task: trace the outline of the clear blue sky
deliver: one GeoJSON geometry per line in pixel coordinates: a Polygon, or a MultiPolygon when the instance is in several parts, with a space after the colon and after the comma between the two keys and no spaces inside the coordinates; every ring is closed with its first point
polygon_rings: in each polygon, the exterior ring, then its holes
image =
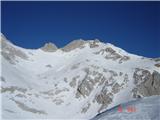
{"type": "Polygon", "coordinates": [[[36,2],[30,1],[32,2],[1,2],[2,14],[1,32],[10,40],[15,44],[22,47],[27,48],[39,48],[45,43],[49,41],[55,43],[58,47],[62,47],[71,41],[78,38],[87,39],[92,39],[97,38],[104,42],[109,42],[117,46],[122,48],[128,52],[148,57],[160,57],[160,2],[36,2]]]}

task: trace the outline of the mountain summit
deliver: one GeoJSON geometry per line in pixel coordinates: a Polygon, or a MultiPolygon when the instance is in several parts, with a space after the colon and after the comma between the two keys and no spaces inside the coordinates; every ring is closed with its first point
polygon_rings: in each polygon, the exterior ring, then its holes
{"type": "Polygon", "coordinates": [[[56,45],[52,43],[48,42],[50,43],[46,43],[41,49],[47,52],[54,52],[58,49],[56,45]]]}
{"type": "Polygon", "coordinates": [[[147,97],[155,95],[160,95],[160,58],[148,58],[131,54],[109,43],[103,43],[98,40],[91,40],[85,41],[80,39],[72,42],[66,46],[58,49],[53,43],[48,43],[39,49],[27,49],[19,47],[7,41],[5,37],[1,35],[1,77],[2,117],[5,119],[74,119],[90,119],[106,110],[108,110],[118,105],[135,99],[147,97]]]}

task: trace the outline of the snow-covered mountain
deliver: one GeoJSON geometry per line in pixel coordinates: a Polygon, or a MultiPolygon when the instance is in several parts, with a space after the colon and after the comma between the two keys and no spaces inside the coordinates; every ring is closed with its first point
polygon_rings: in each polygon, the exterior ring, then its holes
{"type": "Polygon", "coordinates": [[[63,48],[58,48],[52,43],[48,43],[38,49],[24,49],[13,44],[9,41],[1,34],[1,107],[1,115],[3,119],[10,119],[8,118],[17,119],[34,119],[32,118],[41,119],[90,119],[94,117],[98,114],[104,111],[112,108],[118,105],[132,100],[136,98],[141,98],[154,95],[160,95],[160,58],[148,58],[131,54],[109,43],[103,43],[98,40],[75,40],[63,48]]]}

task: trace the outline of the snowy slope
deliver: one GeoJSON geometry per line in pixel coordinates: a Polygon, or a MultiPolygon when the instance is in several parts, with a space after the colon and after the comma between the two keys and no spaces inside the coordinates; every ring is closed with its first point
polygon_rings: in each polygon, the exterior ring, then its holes
{"type": "Polygon", "coordinates": [[[149,97],[142,99],[135,100],[118,106],[113,108],[113,109],[108,110],[103,113],[102,113],[91,120],[159,120],[160,118],[160,96],[152,96],[154,97],[149,97]],[[120,111],[119,107],[122,107],[122,111],[120,111]],[[129,110],[130,108],[135,110],[129,110]]]}
{"type": "Polygon", "coordinates": [[[107,43],[106,44],[96,40],[90,40],[86,41],[80,40],[75,41],[66,47],[58,49],[53,45],[53,51],[51,46],[41,49],[25,49],[17,46],[8,41],[2,34],[1,37],[1,82],[2,118],[29,119],[37,118],[38,119],[88,119],[92,118],[98,114],[117,105],[131,100],[136,97],[142,97],[160,94],[159,76],[160,70],[159,66],[160,64],[160,59],[153,59],[131,54],[111,44],[107,43]],[[145,89],[142,83],[146,82],[145,89]],[[153,89],[152,91],[146,92],[149,89],[153,89]]]}

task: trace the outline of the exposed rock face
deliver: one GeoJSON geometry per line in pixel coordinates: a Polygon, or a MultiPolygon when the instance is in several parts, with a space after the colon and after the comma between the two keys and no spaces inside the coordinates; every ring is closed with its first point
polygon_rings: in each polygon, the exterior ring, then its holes
{"type": "Polygon", "coordinates": [[[112,90],[114,94],[119,92],[121,87],[118,83],[115,83],[112,88],[112,90]]]}
{"type": "Polygon", "coordinates": [[[98,111],[98,112],[102,112],[100,111],[103,110],[105,108],[112,102],[113,98],[113,94],[112,93],[108,93],[108,94],[104,92],[103,93],[103,89],[102,91],[98,96],[97,94],[96,99],[97,103],[101,104],[101,106],[99,110],[98,111]]]}
{"type": "Polygon", "coordinates": [[[158,64],[155,64],[156,67],[160,67],[160,64],[156,63],[158,64]]]}
{"type": "Polygon", "coordinates": [[[103,83],[106,79],[103,75],[103,74],[100,73],[96,71],[92,71],[88,69],[90,68],[87,68],[85,69],[86,75],[83,79],[82,82],[79,83],[77,90],[76,97],[80,97],[81,96],[86,97],[90,95],[96,85],[96,84],[100,84],[99,85],[103,83]],[[95,76],[94,78],[90,76],[95,76]]]}
{"type": "Polygon", "coordinates": [[[90,48],[94,48],[99,46],[98,43],[101,42],[97,39],[93,40],[95,41],[88,42],[90,43],[90,48]]]}
{"type": "Polygon", "coordinates": [[[133,75],[134,81],[134,82],[136,85],[151,79],[152,77],[151,73],[150,72],[150,71],[144,69],[136,68],[136,69],[133,75]]]}
{"type": "Polygon", "coordinates": [[[90,48],[94,48],[100,46],[97,44],[101,42],[97,39],[93,40],[86,41],[81,39],[79,40],[75,40],[70,43],[64,47],[62,48],[61,49],[66,52],[68,52],[77,48],[81,48],[79,49],[83,48],[86,43],[88,43],[90,48]]]}
{"type": "Polygon", "coordinates": [[[116,81],[116,77],[118,76],[117,72],[116,72],[112,70],[105,69],[105,72],[104,69],[105,68],[100,68],[99,66],[91,65],[90,68],[85,68],[84,70],[86,73],[85,77],[81,80],[83,81],[79,81],[77,89],[76,98],[80,98],[81,97],[85,98],[90,97],[91,94],[95,92],[96,89],[102,89],[98,92],[97,93],[92,102],[98,102],[96,103],[100,104],[100,108],[99,108],[98,112],[102,112],[102,110],[106,109],[108,106],[113,100],[113,98],[114,94],[118,93],[123,87],[123,86],[127,84],[128,80],[128,75],[126,74],[125,73],[123,77],[122,75],[120,76],[124,79],[122,84],[118,84],[116,81]],[[102,71],[104,71],[101,73],[97,70],[102,69],[102,71]],[[109,76],[105,77],[105,74],[109,74],[109,76]],[[109,86],[110,88],[110,89],[108,88],[109,86]]]}
{"type": "Polygon", "coordinates": [[[73,41],[61,49],[64,50],[62,51],[68,52],[77,48],[83,48],[84,46],[83,45],[87,42],[83,40],[75,40],[73,41]]]}
{"type": "Polygon", "coordinates": [[[121,84],[121,85],[116,82],[115,83],[115,78],[113,78],[117,76],[116,72],[112,71],[109,72],[112,73],[111,77],[107,79],[106,80],[101,90],[95,97],[93,102],[95,102],[95,101],[101,105],[98,111],[99,113],[101,112],[108,107],[109,104],[113,101],[114,95],[115,94],[119,92],[127,82],[127,81],[125,82],[126,77],[125,79],[124,77],[124,83],[121,84]],[[111,90],[108,89],[109,85],[111,88],[111,90]]]}
{"type": "Polygon", "coordinates": [[[124,56],[120,58],[122,59],[119,60],[119,63],[123,63],[125,61],[129,60],[131,58],[128,56],[124,56]]]}
{"type": "Polygon", "coordinates": [[[101,50],[95,53],[95,54],[99,54],[104,55],[105,59],[110,59],[116,61],[114,60],[118,60],[119,63],[123,63],[123,62],[128,60],[131,58],[129,56],[121,55],[118,53],[116,52],[118,51],[116,51],[110,47],[106,47],[105,49],[101,49],[101,50]]]}
{"type": "Polygon", "coordinates": [[[120,58],[121,58],[121,54],[120,56],[117,52],[116,54],[116,51],[109,47],[108,46],[105,50],[105,52],[108,54],[104,57],[107,59],[111,59],[116,60],[120,58]]]}
{"type": "Polygon", "coordinates": [[[90,103],[86,103],[88,104],[84,107],[82,109],[81,113],[86,113],[89,108],[90,108],[91,104],[90,103]]]}
{"type": "Polygon", "coordinates": [[[150,58],[153,60],[157,62],[159,62],[160,61],[160,57],[156,58],[150,58]]]}
{"type": "Polygon", "coordinates": [[[48,42],[50,43],[46,43],[41,49],[46,52],[54,52],[58,49],[55,44],[48,42]]]}
{"type": "Polygon", "coordinates": [[[16,86],[11,86],[9,87],[1,87],[1,91],[0,92],[2,93],[7,92],[14,93],[16,91],[23,92],[24,93],[28,90],[24,88],[20,88],[16,86]]]}
{"type": "Polygon", "coordinates": [[[1,51],[2,49],[1,53],[4,58],[8,60],[11,64],[15,64],[17,61],[16,62],[16,57],[19,57],[26,60],[28,59],[28,57],[25,53],[18,49],[17,49],[12,45],[11,44],[8,40],[5,40],[7,39],[2,37],[1,40],[1,51]]]}
{"type": "Polygon", "coordinates": [[[72,80],[69,84],[70,86],[74,88],[75,88],[77,81],[77,79],[80,77],[78,76],[75,77],[74,76],[72,80]]]}
{"type": "Polygon", "coordinates": [[[150,96],[155,95],[160,95],[160,73],[159,73],[156,71],[155,70],[152,74],[147,70],[141,69],[137,69],[134,74],[134,77],[135,83],[137,86],[134,90],[133,88],[133,93],[134,97],[150,96]]]}

